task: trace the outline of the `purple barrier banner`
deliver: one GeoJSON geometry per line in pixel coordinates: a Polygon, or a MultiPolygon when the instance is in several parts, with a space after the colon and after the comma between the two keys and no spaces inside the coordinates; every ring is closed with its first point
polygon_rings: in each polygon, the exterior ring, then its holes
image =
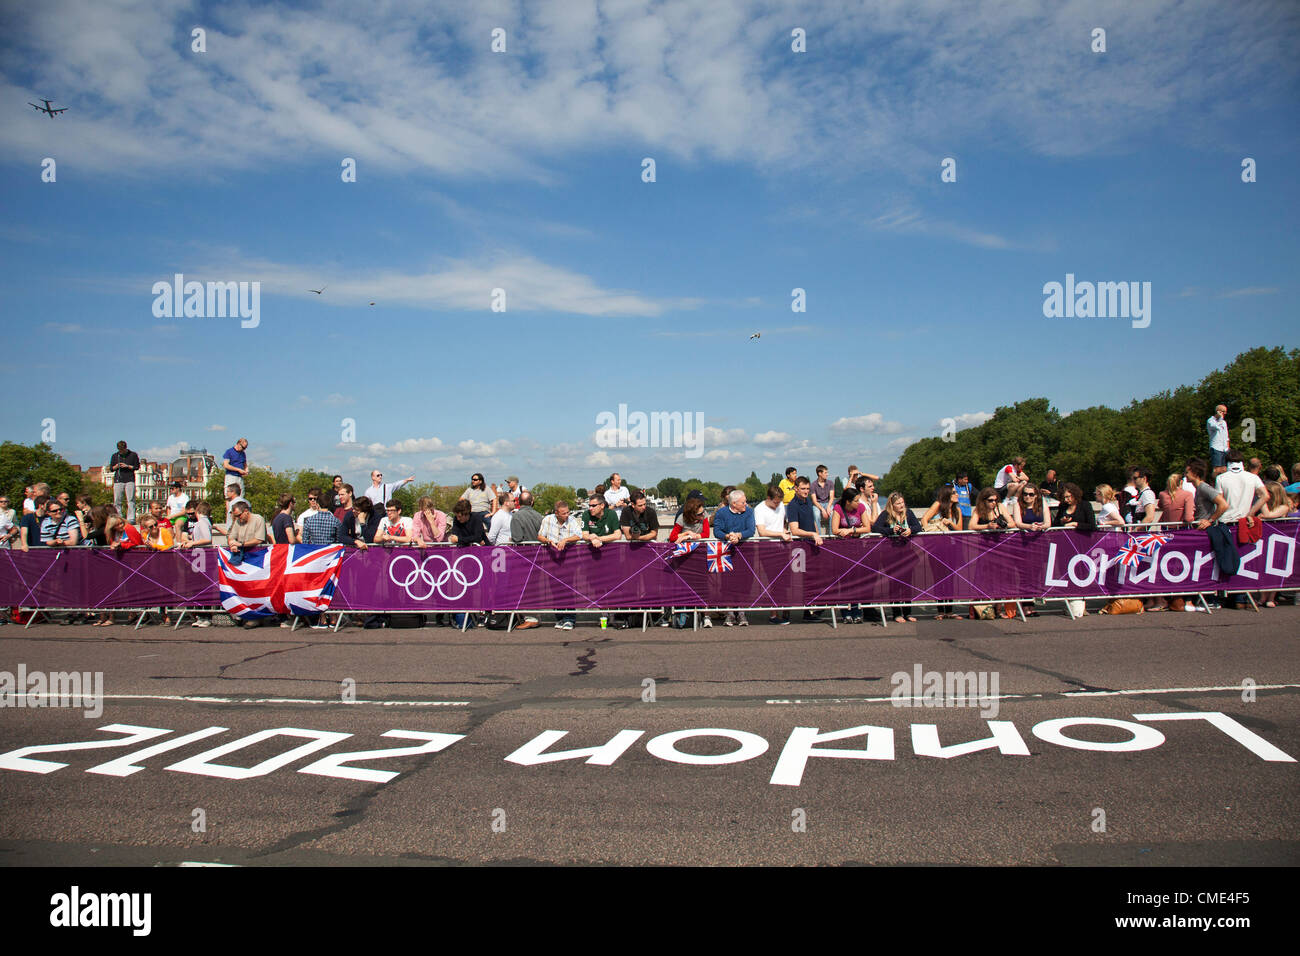
{"type": "MultiPolygon", "coordinates": [[[[685,555],[668,543],[573,545],[560,552],[545,546],[386,548],[347,551],[343,559],[332,609],[409,611],[730,607],[753,608],[944,601],[969,602],[1300,588],[1296,555],[1300,520],[1266,521],[1261,542],[1236,546],[1242,562],[1237,574],[1221,580],[1207,533],[1193,529],[1170,530],[1154,555],[1134,556],[1134,539],[1126,531],[1075,532],[1071,531],[926,534],[908,538],[825,539],[822,546],[752,540],[724,549],[708,541],[685,555]]],[[[27,553],[0,550],[0,605],[50,608],[207,607],[218,605],[216,553],[211,550],[157,552],[37,548],[27,553]]]]}

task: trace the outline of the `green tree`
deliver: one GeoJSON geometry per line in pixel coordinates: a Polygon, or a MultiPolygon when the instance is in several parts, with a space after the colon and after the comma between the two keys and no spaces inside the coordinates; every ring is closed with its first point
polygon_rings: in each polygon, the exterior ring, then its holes
{"type": "Polygon", "coordinates": [[[40,443],[30,446],[7,441],[0,445],[0,489],[10,496],[11,506],[16,502],[15,512],[21,516],[24,486],[44,482],[50,486],[52,496],[65,491],[74,497],[83,490],[83,475],[45,443],[40,443]]]}
{"type": "Polygon", "coordinates": [[[556,502],[560,500],[567,501],[571,510],[581,510],[580,505],[576,500],[578,496],[574,487],[548,483],[538,483],[531,489],[534,496],[534,508],[540,513],[544,515],[552,511],[556,502]]]}
{"type": "Polygon", "coordinates": [[[657,487],[660,494],[665,498],[672,498],[680,501],[683,494],[684,484],[683,480],[675,477],[664,477],[659,480],[657,487]]]}

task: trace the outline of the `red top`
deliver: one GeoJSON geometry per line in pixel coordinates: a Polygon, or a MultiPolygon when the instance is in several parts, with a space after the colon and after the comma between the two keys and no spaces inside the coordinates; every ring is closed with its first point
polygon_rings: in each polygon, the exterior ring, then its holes
{"type": "Polygon", "coordinates": [[[144,541],[143,537],[139,532],[136,527],[130,524],[125,524],[123,538],[121,545],[122,550],[127,550],[133,547],[143,545],[144,541]]]}
{"type": "MultiPolygon", "coordinates": [[[[668,540],[671,542],[676,542],[680,533],[684,530],[679,523],[675,523],[672,528],[668,540]]],[[[701,536],[706,538],[710,536],[710,523],[707,517],[701,516],[702,526],[701,536]]]]}

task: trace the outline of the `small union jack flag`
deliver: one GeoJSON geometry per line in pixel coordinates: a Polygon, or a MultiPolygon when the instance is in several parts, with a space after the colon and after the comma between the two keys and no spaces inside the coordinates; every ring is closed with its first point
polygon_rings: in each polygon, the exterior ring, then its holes
{"type": "Polygon", "coordinates": [[[707,555],[708,571],[716,573],[720,573],[733,570],[733,563],[730,554],[730,544],[725,542],[708,542],[707,547],[707,555]]]}
{"type": "MultiPolygon", "coordinates": [[[[1126,545],[1117,552],[1123,566],[1132,566],[1143,561],[1153,561],[1159,549],[1161,542],[1145,543],[1146,539],[1140,539],[1130,534],[1126,545]]],[[[1159,535],[1152,535],[1147,537],[1163,538],[1159,535]]],[[[1169,539],[1165,536],[1164,541],[1169,539]]]]}
{"type": "Polygon", "coordinates": [[[675,558],[687,554],[699,548],[699,541],[691,541],[687,542],[678,542],[674,551],[670,553],[669,558],[675,558]]]}
{"type": "MultiPolygon", "coordinates": [[[[1137,538],[1137,543],[1141,547],[1143,555],[1153,560],[1163,544],[1167,543],[1173,538],[1169,535],[1158,533],[1148,533],[1137,538]]],[[[1129,541],[1133,541],[1132,536],[1129,541]]]]}

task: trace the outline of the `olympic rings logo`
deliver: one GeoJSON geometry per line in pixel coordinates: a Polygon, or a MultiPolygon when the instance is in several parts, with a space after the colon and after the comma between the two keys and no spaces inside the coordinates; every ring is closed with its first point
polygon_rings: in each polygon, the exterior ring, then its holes
{"type": "Polygon", "coordinates": [[[457,601],[464,597],[470,587],[478,583],[483,577],[483,567],[475,556],[466,554],[457,557],[454,564],[441,555],[433,554],[417,565],[415,558],[409,555],[399,555],[390,562],[388,572],[391,581],[404,589],[411,600],[426,601],[436,592],[448,601],[457,601]],[[412,568],[404,579],[399,580],[394,574],[395,567],[399,561],[410,561],[412,568]],[[477,570],[476,576],[470,581],[459,565],[464,561],[472,562],[477,570]],[[418,597],[411,592],[411,586],[419,581],[430,588],[426,594],[418,597]],[[425,567],[434,560],[444,564],[444,569],[436,575],[425,567]],[[450,582],[461,589],[454,597],[444,591],[444,586],[450,582]]]}

